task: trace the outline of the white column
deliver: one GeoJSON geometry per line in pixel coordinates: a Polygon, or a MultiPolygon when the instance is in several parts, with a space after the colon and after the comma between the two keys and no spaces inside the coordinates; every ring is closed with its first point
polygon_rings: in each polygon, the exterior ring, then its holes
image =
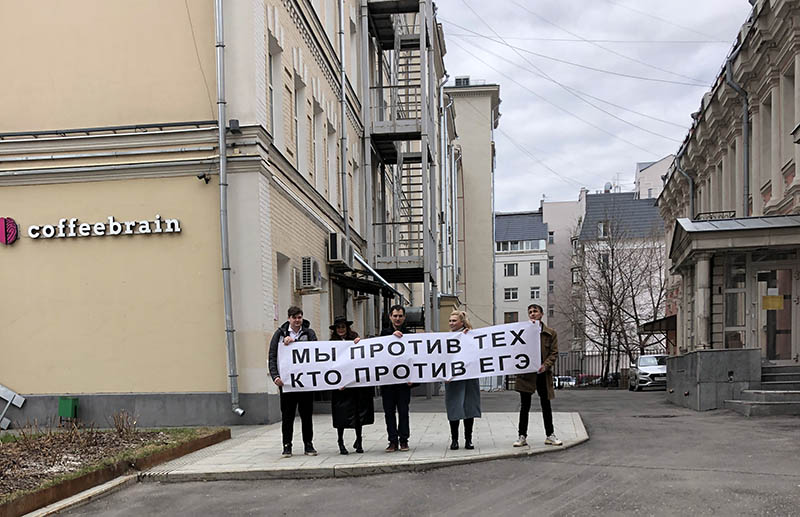
{"type": "Polygon", "coordinates": [[[783,187],[783,181],[781,173],[781,169],[780,144],[781,140],[780,127],[781,116],[780,105],[780,91],[778,87],[773,87],[771,91],[771,167],[770,175],[771,179],[771,198],[768,207],[775,205],[781,202],[784,194],[783,187]]]}
{"type": "Polygon", "coordinates": [[[758,108],[758,102],[752,108],[752,119],[751,123],[752,141],[750,156],[751,160],[750,179],[750,193],[753,199],[753,216],[758,216],[763,215],[763,199],[761,195],[760,188],[762,183],[761,176],[762,178],[760,153],[762,132],[761,129],[761,114],[758,108]]]}
{"type": "Polygon", "coordinates": [[[743,161],[744,155],[743,136],[740,133],[735,136],[735,170],[732,171],[735,176],[732,185],[733,209],[736,213],[736,217],[746,217],[746,212],[743,205],[744,165],[743,161]]]}
{"type": "Polygon", "coordinates": [[[723,148],[722,163],[721,185],[718,185],[722,193],[720,210],[731,210],[733,206],[732,203],[732,197],[730,185],[731,183],[731,177],[730,175],[734,173],[731,166],[731,159],[730,155],[731,151],[729,147],[726,146],[723,148]]]}
{"type": "Polygon", "coordinates": [[[695,266],[695,340],[697,349],[711,349],[710,339],[711,313],[711,293],[710,256],[706,255],[701,255],[698,259],[695,266]]]}
{"type": "MultiPolygon", "coordinates": [[[[794,119],[795,125],[800,122],[800,54],[796,54],[794,62],[795,79],[794,86],[794,119]]],[[[795,175],[791,186],[793,187],[800,186],[800,145],[793,143],[795,167],[795,175]]],[[[790,131],[795,128],[794,127],[787,129],[790,131]]]]}

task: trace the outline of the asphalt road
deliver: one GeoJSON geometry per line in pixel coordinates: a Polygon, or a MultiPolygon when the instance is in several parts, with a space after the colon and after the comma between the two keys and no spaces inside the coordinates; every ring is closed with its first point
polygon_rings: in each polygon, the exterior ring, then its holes
{"type": "MultiPolygon", "coordinates": [[[[800,417],[773,417],[747,418],[725,410],[699,413],[666,403],[664,391],[633,393],[623,390],[559,390],[553,405],[554,411],[576,411],[581,414],[591,440],[567,450],[518,459],[493,461],[416,473],[399,473],[360,478],[167,484],[141,483],[74,510],[69,515],[129,516],[136,515],[323,515],[406,516],[639,515],[800,515],[800,417]]],[[[518,396],[514,392],[483,394],[483,411],[510,411],[518,408],[518,396]]],[[[412,411],[442,410],[442,398],[412,400],[412,411]]]]}

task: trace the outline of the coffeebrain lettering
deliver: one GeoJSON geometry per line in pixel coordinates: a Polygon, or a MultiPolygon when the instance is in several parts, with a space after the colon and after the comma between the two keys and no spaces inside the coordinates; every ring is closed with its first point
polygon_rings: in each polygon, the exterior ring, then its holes
{"type": "Polygon", "coordinates": [[[17,240],[19,232],[18,226],[14,220],[14,219],[7,217],[0,217],[0,243],[7,245],[11,245],[17,240]]]}

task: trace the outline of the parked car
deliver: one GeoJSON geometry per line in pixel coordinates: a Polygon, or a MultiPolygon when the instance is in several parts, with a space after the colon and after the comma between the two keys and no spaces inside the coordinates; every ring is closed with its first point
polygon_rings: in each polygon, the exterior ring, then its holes
{"type": "Polygon", "coordinates": [[[628,387],[630,391],[639,391],[646,387],[661,387],[666,388],[666,365],[667,355],[660,354],[656,355],[644,355],[639,357],[631,366],[629,370],[629,383],[628,387]]]}
{"type": "Polygon", "coordinates": [[[570,387],[574,387],[576,382],[574,377],[561,375],[559,376],[554,376],[554,387],[558,389],[570,387]]]}

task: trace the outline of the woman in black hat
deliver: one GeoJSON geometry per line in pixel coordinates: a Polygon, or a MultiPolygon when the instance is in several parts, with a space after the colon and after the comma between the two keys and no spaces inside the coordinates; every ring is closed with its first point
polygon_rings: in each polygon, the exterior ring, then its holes
{"type": "MultiPolygon", "coordinates": [[[[373,403],[374,387],[354,387],[345,389],[340,389],[332,392],[332,414],[333,426],[338,430],[338,443],[340,454],[344,455],[348,454],[343,437],[344,429],[349,428],[355,429],[356,437],[353,447],[357,453],[363,453],[362,438],[362,426],[374,424],[374,410],[373,403]]],[[[330,326],[331,332],[330,340],[338,340],[353,341],[360,336],[350,328],[353,322],[340,315],[334,319],[334,323],[330,326]]]]}

